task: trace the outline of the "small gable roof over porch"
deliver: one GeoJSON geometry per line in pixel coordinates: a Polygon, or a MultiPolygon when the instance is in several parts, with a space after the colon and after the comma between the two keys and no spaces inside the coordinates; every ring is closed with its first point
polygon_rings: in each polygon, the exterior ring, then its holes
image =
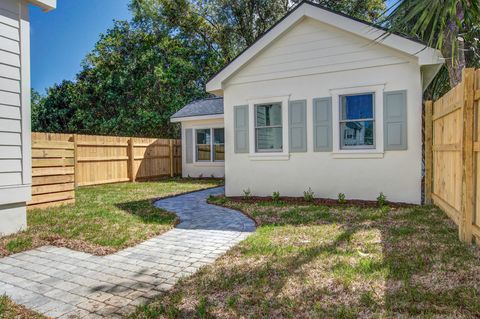
{"type": "Polygon", "coordinates": [[[222,118],[224,111],[223,102],[223,98],[219,97],[213,97],[215,98],[210,98],[199,100],[194,101],[188,104],[174,114],[171,118],[171,122],[179,122],[189,120],[194,120],[210,118],[222,118]]]}

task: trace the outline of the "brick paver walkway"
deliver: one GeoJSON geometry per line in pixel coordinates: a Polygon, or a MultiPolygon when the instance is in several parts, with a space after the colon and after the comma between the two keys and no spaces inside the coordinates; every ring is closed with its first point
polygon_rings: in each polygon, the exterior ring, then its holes
{"type": "Polygon", "coordinates": [[[207,204],[206,199],[209,195],[222,193],[224,188],[216,188],[156,201],[155,205],[178,214],[181,221],[175,229],[130,248],[108,256],[101,257],[63,248],[48,246],[24,252],[0,259],[0,295],[5,294],[16,302],[50,317],[73,318],[122,317],[134,310],[137,305],[144,303],[172,287],[180,277],[192,274],[201,266],[211,263],[230,248],[248,236],[255,228],[254,222],[242,214],[236,211],[207,204]]]}

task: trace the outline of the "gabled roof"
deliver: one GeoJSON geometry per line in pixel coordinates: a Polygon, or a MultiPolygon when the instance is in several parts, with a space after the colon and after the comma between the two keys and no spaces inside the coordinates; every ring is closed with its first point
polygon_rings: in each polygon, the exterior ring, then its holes
{"type": "Polygon", "coordinates": [[[43,11],[47,12],[52,10],[56,8],[56,0],[26,0],[32,4],[37,6],[43,9],[43,11]]]}
{"type": "MultiPolygon", "coordinates": [[[[395,33],[391,33],[383,27],[334,11],[317,4],[304,0],[294,9],[287,14],[273,26],[263,34],[256,39],[255,42],[248,47],[243,51],[209,80],[206,85],[206,90],[211,93],[221,95],[223,88],[223,82],[231,76],[243,66],[249,62],[272,42],[285,33],[298,22],[305,18],[311,18],[361,37],[367,39],[380,43],[385,46],[395,49],[408,55],[417,57],[419,66],[432,66],[433,69],[438,71],[440,65],[444,63],[441,53],[437,50],[428,46],[420,41],[401,35],[395,33]]],[[[436,72],[429,72],[436,74],[436,72]]]]}
{"type": "Polygon", "coordinates": [[[198,118],[203,118],[210,117],[218,115],[223,115],[224,111],[223,104],[223,98],[219,97],[213,97],[215,98],[210,98],[199,100],[194,101],[188,104],[181,109],[172,116],[171,119],[172,122],[179,122],[193,117],[198,118]]]}

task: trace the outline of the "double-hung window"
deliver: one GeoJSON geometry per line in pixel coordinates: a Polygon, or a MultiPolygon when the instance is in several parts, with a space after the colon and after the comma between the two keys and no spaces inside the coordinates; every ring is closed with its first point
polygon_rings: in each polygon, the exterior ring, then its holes
{"type": "Polygon", "coordinates": [[[209,128],[205,129],[196,129],[196,161],[201,162],[224,161],[224,128],[209,128]]]}
{"type": "Polygon", "coordinates": [[[346,95],[340,96],[340,149],[371,149],[375,148],[375,116],[374,103],[375,97],[374,93],[362,94],[346,95]]]}
{"type": "Polygon", "coordinates": [[[282,123],[282,103],[270,103],[268,104],[259,104],[255,105],[255,146],[256,152],[282,152],[283,148],[282,123]]]}

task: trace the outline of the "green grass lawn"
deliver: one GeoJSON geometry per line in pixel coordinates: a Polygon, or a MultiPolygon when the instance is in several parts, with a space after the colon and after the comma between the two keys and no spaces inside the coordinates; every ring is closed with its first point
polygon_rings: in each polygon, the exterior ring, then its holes
{"type": "Polygon", "coordinates": [[[0,238],[0,257],[48,244],[67,247],[100,255],[107,254],[143,241],[151,237],[162,233],[172,228],[177,220],[175,215],[154,207],[151,203],[153,199],[215,186],[222,182],[218,180],[194,180],[169,179],[152,182],[113,184],[78,188],[76,192],[76,204],[61,207],[42,210],[33,210],[28,212],[28,230],[11,236],[0,238]]]}
{"type": "Polygon", "coordinates": [[[457,231],[446,215],[434,207],[382,208],[362,208],[346,206],[331,207],[307,204],[290,204],[266,202],[253,203],[217,198],[212,201],[247,212],[260,224],[256,232],[213,264],[205,267],[191,277],[182,280],[168,293],[146,306],[139,308],[133,318],[311,318],[390,318],[395,317],[448,318],[480,318],[480,250],[457,241],[457,231]]]}

